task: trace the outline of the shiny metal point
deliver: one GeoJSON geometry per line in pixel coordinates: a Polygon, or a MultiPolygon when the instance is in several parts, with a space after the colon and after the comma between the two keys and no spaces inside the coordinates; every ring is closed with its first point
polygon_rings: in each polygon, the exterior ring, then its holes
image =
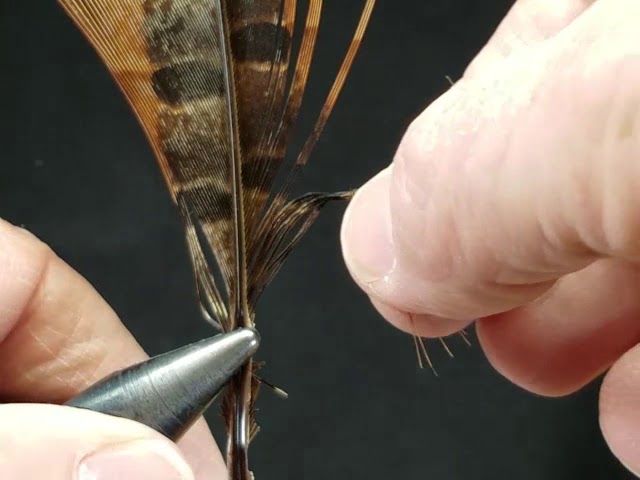
{"type": "Polygon", "coordinates": [[[232,377],[258,350],[261,336],[253,329],[240,329],[229,333],[216,336],[153,358],[110,375],[70,401],[66,405],[95,411],[137,421],[158,431],[174,441],[180,438],[205,411],[232,377]]]}

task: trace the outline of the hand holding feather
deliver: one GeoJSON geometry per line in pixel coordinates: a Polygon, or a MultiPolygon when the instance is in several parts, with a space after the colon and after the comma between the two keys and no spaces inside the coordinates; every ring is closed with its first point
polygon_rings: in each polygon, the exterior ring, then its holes
{"type": "Polygon", "coordinates": [[[0,395],[6,404],[0,404],[0,443],[2,447],[0,479],[37,479],[58,480],[93,478],[152,479],[221,480],[226,477],[226,470],[220,454],[204,421],[200,421],[176,446],[154,431],[135,422],[55,404],[63,403],[114,371],[144,360],[145,354],[114,312],[88,282],[53,253],[47,246],[25,231],[0,220],[0,360],[0,395]]]}

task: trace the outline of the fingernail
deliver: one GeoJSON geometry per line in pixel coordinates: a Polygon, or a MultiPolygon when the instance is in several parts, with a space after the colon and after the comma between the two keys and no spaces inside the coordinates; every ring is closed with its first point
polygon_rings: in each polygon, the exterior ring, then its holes
{"type": "Polygon", "coordinates": [[[162,480],[193,480],[194,476],[190,468],[175,449],[161,441],[142,441],[123,445],[109,447],[91,454],[80,463],[78,473],[78,480],[130,480],[147,479],[162,480]]]}
{"type": "Polygon", "coordinates": [[[374,282],[386,276],[392,269],[395,264],[395,254],[393,242],[389,200],[390,169],[386,169],[363,186],[355,195],[346,212],[342,232],[342,242],[345,260],[351,272],[357,280],[365,284],[374,282]]]}

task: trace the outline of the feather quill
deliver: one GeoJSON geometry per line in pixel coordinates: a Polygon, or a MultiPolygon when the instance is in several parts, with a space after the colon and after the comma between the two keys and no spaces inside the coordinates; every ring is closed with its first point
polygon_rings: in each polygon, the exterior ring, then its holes
{"type": "MultiPolygon", "coordinates": [[[[364,0],[363,12],[347,53],[312,132],[280,187],[274,183],[286,157],[311,70],[323,5],[322,0],[308,0],[306,17],[296,59],[292,57],[298,0],[59,0],[65,10],[91,43],[117,82],[140,122],[157,159],[172,198],[184,222],[187,246],[194,270],[195,283],[203,314],[213,325],[225,331],[254,326],[254,309],[260,296],[288,255],[312,224],[323,205],[332,200],[349,198],[349,193],[307,195],[289,200],[289,189],[298,171],[306,164],[340,94],[363,37],[376,0],[364,0]]],[[[253,409],[260,383],[253,362],[249,362],[230,384],[222,404],[229,435],[227,462],[231,480],[251,479],[248,458],[248,445],[258,430],[253,409]]]]}

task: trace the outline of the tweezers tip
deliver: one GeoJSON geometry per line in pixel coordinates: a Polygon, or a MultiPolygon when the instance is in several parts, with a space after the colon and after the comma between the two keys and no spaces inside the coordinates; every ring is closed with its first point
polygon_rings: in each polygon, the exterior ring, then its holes
{"type": "Polygon", "coordinates": [[[237,343],[237,348],[242,350],[245,354],[247,360],[255,354],[259,348],[261,341],[260,335],[256,329],[252,328],[241,328],[230,334],[230,335],[234,336],[237,343]]]}

